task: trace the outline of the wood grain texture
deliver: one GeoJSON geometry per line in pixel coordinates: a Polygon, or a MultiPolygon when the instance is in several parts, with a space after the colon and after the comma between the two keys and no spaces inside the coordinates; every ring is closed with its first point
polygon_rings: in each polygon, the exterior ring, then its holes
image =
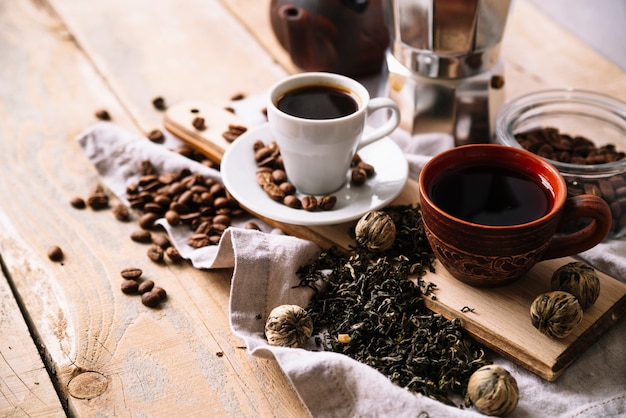
{"type": "MultiPolygon", "coordinates": [[[[110,211],[77,210],[68,205],[72,196],[85,196],[100,180],[73,138],[94,121],[94,110],[106,107],[116,123],[131,130],[146,131],[160,125],[162,114],[151,107],[151,99],[159,94],[171,99],[214,93],[219,99],[275,76],[276,67],[217,2],[165,3],[92,2],[56,1],[49,8],[43,3],[20,0],[0,9],[0,49],[4,58],[0,70],[0,192],[3,198],[0,208],[0,248],[8,277],[24,303],[60,393],[60,400],[49,381],[36,381],[45,371],[36,351],[24,345],[25,359],[13,359],[13,340],[2,339],[1,353],[25,388],[13,384],[16,377],[3,370],[2,393],[16,392],[0,404],[0,415],[12,416],[65,414],[58,405],[68,406],[66,412],[78,416],[148,415],[153,416],[308,416],[308,412],[275,362],[250,357],[240,341],[229,329],[228,311],[231,270],[199,271],[188,265],[155,265],[146,256],[147,247],[130,241],[129,235],[136,227],[136,215],[130,223],[117,222],[110,211]],[[147,309],[138,299],[120,292],[120,269],[138,265],[145,275],[167,290],[169,297],[160,309],[147,309]],[[171,40],[170,62],[159,47],[159,30],[153,42],[141,42],[156,26],[172,34],[180,33],[183,39],[171,40]],[[66,256],[61,264],[47,260],[46,251],[52,244],[61,246],[66,256]],[[256,75],[234,73],[228,59],[248,61],[243,68],[255,69],[256,75]],[[187,83],[172,84],[173,72],[189,63],[187,83]],[[185,38],[182,31],[208,37],[202,42],[185,38]],[[194,47],[205,57],[203,64],[193,62],[194,47]],[[213,61],[220,56],[225,58],[223,68],[213,61]],[[201,16],[194,12],[201,7],[210,8],[201,16]],[[218,77],[206,75],[212,65],[218,77]],[[233,85],[223,82],[227,72],[233,85]],[[238,55],[244,47],[250,56],[238,55]],[[176,55],[175,45],[184,45],[176,55]]],[[[15,334],[26,342],[31,338],[23,326],[3,322],[2,335],[15,334]]],[[[21,316],[14,306],[9,306],[13,317],[21,316]]]]}

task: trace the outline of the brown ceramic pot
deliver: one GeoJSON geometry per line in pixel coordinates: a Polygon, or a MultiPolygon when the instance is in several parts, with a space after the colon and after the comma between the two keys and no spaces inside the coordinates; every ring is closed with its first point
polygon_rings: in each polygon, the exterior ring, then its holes
{"type": "Polygon", "coordinates": [[[377,73],[382,70],[385,52],[389,42],[389,32],[384,23],[382,0],[272,0],[270,7],[270,19],[272,28],[279,42],[289,54],[294,64],[306,71],[321,71],[332,72],[355,77],[377,73]]]}
{"type": "MultiPolygon", "coordinates": [[[[544,160],[526,151],[494,144],[477,144],[454,148],[437,155],[426,164],[420,175],[419,186],[422,215],[427,236],[436,256],[447,270],[456,278],[473,286],[492,287],[508,284],[520,278],[539,261],[573,255],[594,247],[606,237],[611,227],[610,209],[604,200],[594,195],[581,195],[567,199],[566,185],[558,170],[544,160]],[[449,214],[435,204],[432,197],[434,185],[453,169],[473,165],[487,165],[514,170],[522,173],[543,189],[548,197],[546,211],[542,216],[522,223],[505,225],[490,225],[464,220],[449,214]],[[557,233],[564,223],[581,218],[593,219],[587,227],[574,233],[564,234],[557,233]]],[[[463,199],[456,199],[462,205],[463,199]]]]}

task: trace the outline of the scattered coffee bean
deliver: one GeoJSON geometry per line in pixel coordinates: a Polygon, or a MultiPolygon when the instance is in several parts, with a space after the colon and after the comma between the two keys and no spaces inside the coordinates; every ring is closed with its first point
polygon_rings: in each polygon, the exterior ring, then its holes
{"type": "Polygon", "coordinates": [[[302,203],[299,198],[294,195],[288,195],[284,197],[283,202],[285,205],[291,208],[298,209],[302,208],[302,203]]]}
{"type": "Polygon", "coordinates": [[[170,246],[165,249],[165,254],[169,259],[171,261],[174,263],[178,263],[178,262],[182,261],[183,257],[182,256],[177,249],[173,246],[170,246]]]}
{"type": "Polygon", "coordinates": [[[302,208],[307,211],[313,211],[317,209],[318,205],[317,200],[315,196],[304,196],[301,200],[302,208]]]}
{"type": "Polygon", "coordinates": [[[337,200],[336,196],[332,195],[325,195],[319,200],[318,205],[321,209],[325,211],[329,211],[333,209],[335,207],[337,200]]]}
{"type": "Polygon", "coordinates": [[[236,139],[241,135],[247,131],[247,128],[241,125],[236,125],[230,124],[227,131],[225,131],[222,135],[225,140],[229,142],[233,142],[236,139]]]}
{"type": "Polygon", "coordinates": [[[252,222],[248,222],[244,227],[245,229],[256,230],[260,231],[262,229],[256,223],[252,222]]]}
{"type": "Polygon", "coordinates": [[[104,189],[101,185],[97,185],[87,198],[87,205],[94,210],[100,210],[105,209],[109,207],[109,198],[104,189]]]}
{"type": "Polygon", "coordinates": [[[161,299],[160,295],[156,292],[150,291],[149,292],[143,293],[141,297],[142,304],[148,307],[153,308],[157,307],[160,303],[161,299]]]}
{"type": "Polygon", "coordinates": [[[165,136],[163,132],[159,129],[152,129],[148,134],[148,138],[151,142],[158,143],[163,143],[165,140],[165,136]]]}
{"type": "Polygon", "coordinates": [[[235,113],[235,109],[233,107],[229,106],[225,106],[224,109],[226,111],[234,114],[235,113]]]}
{"type": "Polygon", "coordinates": [[[139,279],[143,273],[142,269],[134,267],[129,267],[123,269],[120,274],[124,279],[135,280],[139,280],[139,279]]]}
{"type": "Polygon", "coordinates": [[[197,116],[192,121],[192,125],[195,129],[199,130],[203,130],[206,129],[205,119],[203,117],[197,116]]]}
{"type": "Polygon", "coordinates": [[[366,182],[368,177],[366,171],[358,166],[351,170],[351,184],[358,186],[362,185],[366,182]]]}
{"type": "Polygon", "coordinates": [[[150,280],[141,281],[138,285],[137,291],[141,294],[148,292],[152,290],[155,284],[154,281],[150,280]]]}
{"type": "Polygon", "coordinates": [[[167,294],[165,290],[162,287],[154,286],[151,292],[154,293],[158,295],[161,301],[163,301],[167,298],[167,294]]]}
{"type": "Polygon", "coordinates": [[[100,120],[107,121],[111,120],[111,117],[108,111],[104,109],[100,109],[95,112],[95,117],[100,120]]]}
{"type": "Polygon", "coordinates": [[[236,93],[229,99],[232,101],[236,101],[243,100],[245,97],[246,96],[242,93],[236,93]]]}
{"type": "Polygon", "coordinates": [[[127,206],[121,203],[119,203],[114,206],[112,211],[116,219],[120,221],[128,221],[130,218],[130,214],[129,210],[127,206]]]}
{"type": "Polygon", "coordinates": [[[47,255],[50,260],[53,261],[57,262],[63,260],[64,256],[62,249],[59,246],[55,245],[49,248],[47,252],[47,255]]]}
{"type": "Polygon", "coordinates": [[[147,255],[150,260],[156,263],[160,263],[163,262],[164,258],[164,250],[160,247],[157,245],[152,244],[154,245],[151,245],[147,252],[147,255]]]}
{"type": "Polygon", "coordinates": [[[146,212],[140,217],[139,222],[140,227],[147,230],[149,229],[153,229],[155,225],[155,221],[159,219],[159,215],[153,212],[146,212]]]}
{"type": "Polygon", "coordinates": [[[121,288],[122,292],[126,294],[134,294],[138,293],[139,283],[135,280],[125,279],[122,281],[121,288]]]}
{"type": "Polygon", "coordinates": [[[156,96],[152,101],[152,104],[155,109],[160,110],[166,110],[167,107],[164,98],[160,96],[156,96]]]}
{"type": "Polygon", "coordinates": [[[73,197],[70,201],[71,206],[77,209],[82,209],[86,208],[86,203],[84,199],[80,197],[73,197]]]}
{"type": "Polygon", "coordinates": [[[171,244],[169,239],[167,236],[159,234],[160,235],[154,235],[152,240],[154,244],[164,249],[168,248],[171,244]]]}
{"type": "Polygon", "coordinates": [[[149,231],[143,230],[136,230],[132,232],[130,236],[133,241],[141,243],[151,243],[152,241],[152,235],[149,231]]]}

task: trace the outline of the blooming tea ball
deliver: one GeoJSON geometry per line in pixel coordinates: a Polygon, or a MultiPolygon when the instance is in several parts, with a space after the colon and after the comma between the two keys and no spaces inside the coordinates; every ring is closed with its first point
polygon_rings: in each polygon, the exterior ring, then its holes
{"type": "Polygon", "coordinates": [[[561,267],[554,272],[551,279],[551,290],[559,290],[567,292],[575,296],[580,304],[583,310],[586,309],[595,303],[599,296],[600,290],[600,280],[594,269],[588,265],[582,262],[571,262],[561,267]]]}
{"type": "Polygon", "coordinates": [[[500,366],[496,365],[486,365],[474,372],[469,379],[467,391],[467,396],[471,402],[481,413],[492,416],[504,416],[511,413],[517,406],[519,398],[519,392],[516,380],[507,370],[500,366]]]}
{"type": "Polygon", "coordinates": [[[371,251],[380,252],[388,250],[394,244],[396,236],[396,229],[395,224],[390,215],[383,211],[369,211],[359,219],[355,227],[355,235],[357,243],[367,248],[371,251]]]}
{"type": "Polygon", "coordinates": [[[533,326],[543,333],[554,338],[564,338],[568,336],[578,324],[582,321],[583,313],[582,307],[575,296],[569,293],[562,291],[552,291],[540,295],[535,299],[531,305],[530,312],[531,319],[533,326]]]}
{"type": "Polygon", "coordinates": [[[307,343],[312,335],[313,329],[313,323],[311,317],[305,309],[297,305],[292,305],[286,304],[275,307],[270,313],[265,326],[265,333],[267,340],[270,345],[300,348],[304,347],[307,343]]]}

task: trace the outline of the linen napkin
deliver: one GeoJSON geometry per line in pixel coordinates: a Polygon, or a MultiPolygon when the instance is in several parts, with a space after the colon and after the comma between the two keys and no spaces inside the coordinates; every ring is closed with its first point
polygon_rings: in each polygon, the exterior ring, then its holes
{"type": "MultiPolygon", "coordinates": [[[[265,319],[273,307],[286,303],[306,306],[311,295],[309,289],[293,286],[299,282],[295,274],[296,269],[318,254],[319,248],[311,242],[284,235],[258,220],[263,232],[240,229],[237,224],[226,230],[219,245],[195,249],[188,247],[185,242],[189,232],[160,221],[179,251],[197,268],[215,268],[234,267],[230,299],[230,319],[232,330],[245,341],[249,354],[276,360],[314,417],[469,417],[482,416],[473,409],[459,409],[407,391],[391,383],[386,377],[369,367],[340,354],[320,351],[312,341],[304,350],[269,346],[263,336],[265,319]]],[[[489,353],[490,360],[507,368],[516,377],[520,391],[520,402],[511,417],[575,417],[626,416],[626,322],[622,319],[586,352],[554,383],[546,382],[496,354],[489,353]]],[[[162,145],[153,144],[140,135],[125,130],[111,123],[101,122],[86,129],[76,138],[86,155],[98,170],[105,185],[124,202],[126,184],[136,182],[137,168],[142,161],[149,159],[158,170],[175,171],[185,168],[220,180],[219,172],[169,151],[162,145]]],[[[626,280],[626,238],[606,242],[580,256],[622,280],[626,280]]],[[[446,139],[433,135],[416,142],[408,138],[396,138],[411,164],[411,176],[415,178],[424,162],[446,145],[446,139]]]]}

